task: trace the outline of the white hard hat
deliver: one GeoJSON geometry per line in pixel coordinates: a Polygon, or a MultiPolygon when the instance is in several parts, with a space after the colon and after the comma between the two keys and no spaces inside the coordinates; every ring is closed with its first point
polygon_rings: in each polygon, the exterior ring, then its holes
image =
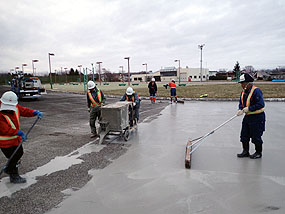
{"type": "Polygon", "coordinates": [[[170,81],[175,82],[175,80],[173,79],[170,81]]]}
{"type": "Polygon", "coordinates": [[[96,84],[92,81],[88,81],[88,84],[87,85],[89,90],[90,90],[96,87],[96,84]]]}
{"type": "Polygon", "coordinates": [[[132,95],[133,93],[133,89],[130,87],[128,87],[126,91],[127,96],[128,95],[132,95]]]}
{"type": "Polygon", "coordinates": [[[16,111],[16,107],[18,103],[18,99],[17,95],[13,92],[12,91],[9,91],[5,92],[2,96],[0,100],[1,100],[1,102],[0,111],[5,110],[9,110],[16,111]]]}
{"type": "Polygon", "coordinates": [[[152,78],[151,81],[155,81],[155,78],[152,78]]]}

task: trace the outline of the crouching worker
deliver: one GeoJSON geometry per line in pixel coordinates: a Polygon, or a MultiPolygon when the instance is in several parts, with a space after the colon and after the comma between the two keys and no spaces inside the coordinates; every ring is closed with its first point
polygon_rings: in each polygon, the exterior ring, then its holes
{"type": "Polygon", "coordinates": [[[91,134],[91,138],[94,138],[99,137],[99,134],[97,134],[96,129],[96,124],[95,126],[96,119],[100,120],[101,116],[101,106],[105,103],[105,99],[104,95],[102,91],[96,87],[96,85],[93,81],[89,81],[87,84],[89,91],[87,94],[87,98],[88,110],[90,113],[89,121],[92,135],[91,134]]]}
{"type": "MultiPolygon", "coordinates": [[[[140,100],[138,94],[134,91],[133,90],[131,87],[128,87],[125,94],[123,96],[120,101],[131,101],[133,103],[133,107],[132,111],[135,111],[135,117],[137,123],[139,119],[139,117],[140,100]]],[[[131,125],[133,125],[132,122],[132,118],[131,121],[131,125]]]]}
{"type": "MultiPolygon", "coordinates": [[[[8,91],[3,94],[0,100],[0,147],[3,153],[7,159],[10,159],[12,155],[23,139],[24,142],[27,138],[26,134],[20,130],[20,116],[27,117],[32,117],[37,115],[41,119],[43,115],[41,112],[20,106],[18,103],[18,99],[16,94],[12,91],[8,91]]],[[[22,145],[21,145],[4,170],[10,177],[10,183],[25,183],[26,179],[21,177],[18,172],[18,164],[23,154],[23,149],[22,145]]]]}
{"type": "Polygon", "coordinates": [[[175,80],[173,79],[172,78],[171,82],[167,83],[169,84],[163,85],[167,90],[168,85],[170,88],[170,93],[171,105],[173,101],[173,99],[174,97],[174,101],[177,103],[176,87],[175,80]]]}

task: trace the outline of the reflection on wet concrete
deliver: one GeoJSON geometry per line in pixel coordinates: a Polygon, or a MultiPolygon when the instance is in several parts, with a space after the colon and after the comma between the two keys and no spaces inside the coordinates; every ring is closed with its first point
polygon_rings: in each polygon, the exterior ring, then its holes
{"type": "Polygon", "coordinates": [[[48,163],[34,170],[23,175],[23,177],[27,178],[27,183],[23,184],[11,184],[8,177],[1,179],[0,188],[0,198],[4,196],[9,196],[9,197],[15,192],[28,187],[37,182],[36,178],[40,176],[47,175],[61,170],[65,170],[72,166],[72,165],[79,164],[84,161],[80,158],[83,154],[87,154],[93,152],[98,152],[104,148],[106,146],[95,144],[95,142],[99,140],[94,140],[85,145],[81,147],[69,154],[65,156],[55,158],[48,163]]]}
{"type": "MultiPolygon", "coordinates": [[[[284,183],[285,173],[284,169],[285,155],[285,146],[283,142],[285,112],[284,103],[267,103],[267,127],[264,136],[264,157],[258,160],[244,159],[239,159],[235,156],[241,149],[239,138],[242,117],[237,118],[209,137],[193,155],[192,169],[184,169],[184,156],[186,143],[188,138],[195,138],[207,133],[234,115],[237,108],[237,102],[191,102],[184,105],[173,104],[168,106],[157,119],[147,123],[141,123],[137,134],[130,138],[132,145],[127,153],[102,170],[94,170],[90,172],[94,177],[85,187],[73,193],[57,208],[48,213],[126,213],[209,213],[258,213],[268,211],[274,211],[274,213],[284,213],[285,188],[284,183]]],[[[250,152],[254,150],[253,145],[250,152]]]]}

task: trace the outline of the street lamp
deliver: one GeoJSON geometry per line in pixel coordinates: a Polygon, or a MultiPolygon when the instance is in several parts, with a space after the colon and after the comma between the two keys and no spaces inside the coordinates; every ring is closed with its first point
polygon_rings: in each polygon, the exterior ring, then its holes
{"type": "Polygon", "coordinates": [[[100,64],[103,62],[97,62],[95,63],[99,65],[99,80],[101,86],[101,69],[100,64]]]}
{"type": "Polygon", "coordinates": [[[93,62],[92,64],[91,62],[92,68],[92,80],[95,81],[94,72],[93,62]]]}
{"type": "Polygon", "coordinates": [[[141,64],[146,66],[146,83],[147,81],[147,63],[145,63],[141,64]]]}
{"type": "Polygon", "coordinates": [[[66,76],[66,84],[67,82],[67,69],[69,68],[64,68],[66,76]]]}
{"type": "Polygon", "coordinates": [[[122,75],[122,80],[124,83],[124,78],[123,71],[124,73],[123,68],[123,66],[120,66],[118,67],[122,69],[121,77],[122,75]]]}
{"type": "Polygon", "coordinates": [[[27,66],[27,64],[22,64],[22,71],[24,75],[24,66],[27,66]]]}
{"type": "Polygon", "coordinates": [[[80,77],[80,86],[81,84],[81,71],[82,65],[78,65],[79,69],[80,69],[79,73],[80,77]]]}
{"type": "Polygon", "coordinates": [[[176,59],[178,60],[174,60],[174,62],[178,62],[178,67],[179,65],[178,69],[178,73],[179,83],[180,85],[180,60],[176,59]]]}
{"type": "Polygon", "coordinates": [[[35,75],[35,70],[34,63],[40,61],[38,60],[32,60],[32,64],[33,76],[35,75]]]}
{"type": "Polygon", "coordinates": [[[123,58],[128,60],[128,86],[130,86],[130,64],[129,63],[130,57],[127,57],[123,58]]]}
{"type": "Polygon", "coordinates": [[[15,66],[15,72],[17,75],[17,70],[19,69],[18,65],[16,68],[15,66]]]}
{"type": "Polygon", "coordinates": [[[205,45],[206,44],[201,44],[203,45],[198,45],[198,47],[201,51],[201,55],[200,64],[200,80],[202,83],[202,50],[205,45]]]}
{"type": "Polygon", "coordinates": [[[50,77],[50,83],[51,89],[53,89],[52,84],[52,80],[51,67],[51,63],[50,56],[54,56],[56,55],[52,53],[48,53],[49,63],[50,77]]]}

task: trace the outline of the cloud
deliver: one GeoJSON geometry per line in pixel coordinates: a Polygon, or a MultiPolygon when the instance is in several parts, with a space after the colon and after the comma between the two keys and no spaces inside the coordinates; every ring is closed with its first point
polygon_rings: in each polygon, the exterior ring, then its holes
{"type": "Polygon", "coordinates": [[[198,44],[205,44],[203,51],[203,64],[211,69],[227,68],[232,69],[236,61],[240,62],[241,66],[251,65],[257,68],[274,68],[285,64],[285,25],[285,6],[284,1],[256,0],[249,1],[243,0],[220,1],[206,0],[202,2],[197,0],[159,0],[155,1],[147,0],[83,0],[79,1],[71,0],[48,0],[44,1],[26,0],[11,0],[6,2],[2,1],[0,9],[0,70],[4,71],[19,66],[23,63],[28,63],[26,70],[31,70],[31,59],[40,59],[36,66],[38,71],[44,72],[48,71],[48,52],[56,53],[52,60],[52,65],[55,70],[61,67],[76,68],[80,63],[85,67],[91,67],[91,63],[102,61],[102,66],[115,72],[119,70],[119,65],[126,67],[127,61],[123,58],[129,55],[132,71],[144,70],[143,63],[148,63],[148,69],[155,71],[165,66],[177,66],[173,59],[181,59],[181,66],[199,67],[200,55],[198,44]]]}

